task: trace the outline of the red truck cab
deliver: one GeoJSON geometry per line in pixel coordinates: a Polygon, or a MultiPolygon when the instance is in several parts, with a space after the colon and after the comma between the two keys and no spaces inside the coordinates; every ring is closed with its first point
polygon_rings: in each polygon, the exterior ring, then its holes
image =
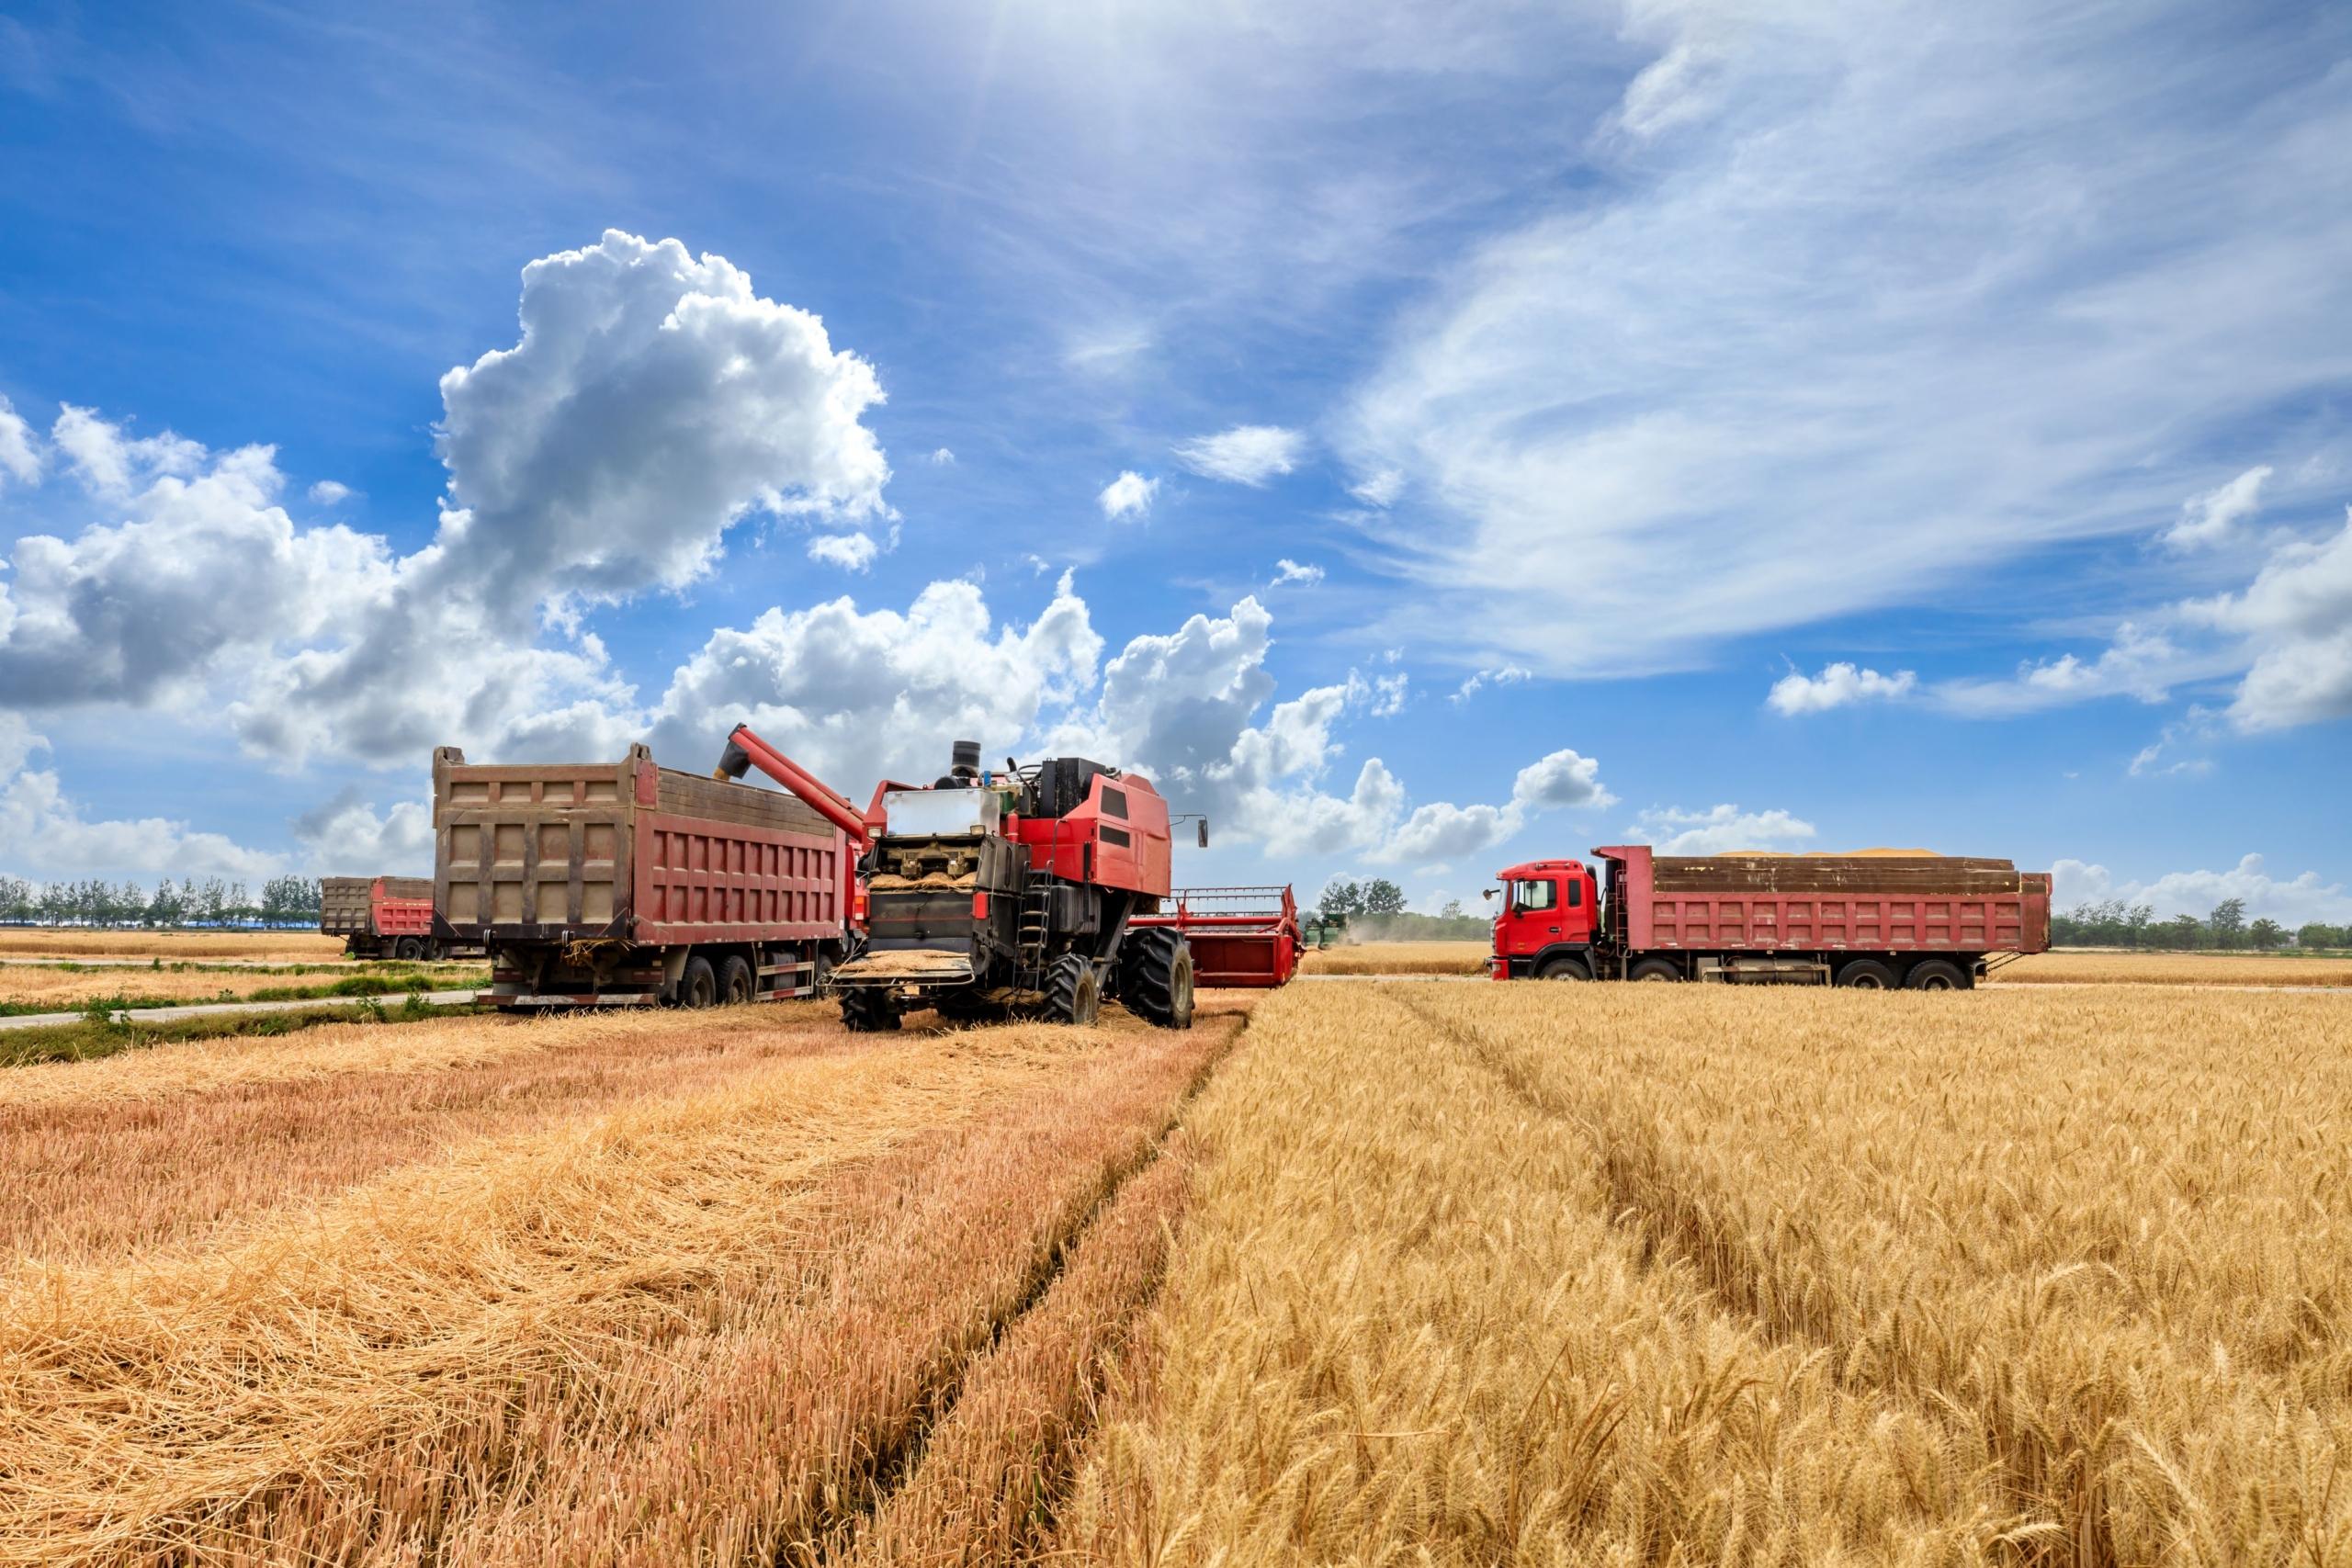
{"type": "Polygon", "coordinates": [[[1499,979],[1535,977],[1560,964],[1580,964],[1587,978],[1593,973],[1591,953],[1600,917],[1599,885],[1594,872],[1581,862],[1572,859],[1534,861],[1509,867],[1499,874],[1501,904],[1495,918],[1490,977],[1499,979]]]}

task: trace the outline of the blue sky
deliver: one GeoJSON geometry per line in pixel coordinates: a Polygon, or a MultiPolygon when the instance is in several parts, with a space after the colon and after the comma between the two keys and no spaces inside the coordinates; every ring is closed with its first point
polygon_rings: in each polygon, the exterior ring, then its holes
{"type": "Polygon", "coordinates": [[[1582,6],[924,5],[614,9],[416,6],[372,18],[277,7],[11,6],[0,32],[0,869],[38,877],[421,867],[425,750],[446,739],[479,757],[611,755],[633,738],[698,769],[741,716],[861,796],[882,770],[918,773],[966,733],[997,754],[1075,747],[1139,768],[1217,826],[1187,881],[1392,874],[1422,904],[1475,893],[1507,861],[1634,839],[1721,849],[1917,845],[2061,866],[2064,890],[2200,910],[2231,893],[2280,918],[2352,919],[2343,783],[2352,690],[2352,16],[2324,6],[1635,4],[1582,6]]]}

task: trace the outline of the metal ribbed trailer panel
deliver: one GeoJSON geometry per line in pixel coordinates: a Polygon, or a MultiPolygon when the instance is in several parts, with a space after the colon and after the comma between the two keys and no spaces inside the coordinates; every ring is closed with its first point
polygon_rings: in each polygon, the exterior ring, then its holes
{"type": "Polygon", "coordinates": [[[441,748],[435,758],[435,930],[491,945],[497,994],[502,1002],[615,1001],[611,990],[670,991],[735,975],[750,977],[756,995],[809,994],[827,962],[842,955],[854,892],[854,864],[841,829],[801,800],[772,790],[660,768],[642,745],[616,763],[470,765],[456,749],[441,748]]]}
{"type": "Polygon", "coordinates": [[[2047,949],[2050,926],[2050,878],[2046,874],[2020,873],[2005,861],[1939,861],[1930,857],[1680,857],[1656,861],[1647,846],[1616,846],[1596,852],[1611,863],[1611,920],[1627,951],[2032,953],[2047,949]]]}

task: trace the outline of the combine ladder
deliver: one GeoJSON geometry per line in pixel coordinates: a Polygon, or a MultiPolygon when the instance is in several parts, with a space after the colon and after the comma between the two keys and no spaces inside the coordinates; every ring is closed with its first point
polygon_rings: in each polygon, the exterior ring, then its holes
{"type": "Polygon", "coordinates": [[[1032,869],[1025,874],[1016,939],[1015,986],[1023,990],[1043,991],[1046,975],[1046,953],[1049,933],[1049,905],[1055,879],[1051,874],[1032,869]]]}

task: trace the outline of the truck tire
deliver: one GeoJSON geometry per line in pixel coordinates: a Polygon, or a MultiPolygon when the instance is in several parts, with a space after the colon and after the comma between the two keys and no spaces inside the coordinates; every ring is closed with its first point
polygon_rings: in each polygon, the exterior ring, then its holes
{"type": "Polygon", "coordinates": [[[729,955],[719,969],[718,998],[720,1004],[729,1006],[748,1003],[755,999],[755,976],[751,964],[741,955],[729,955]]]}
{"type": "Polygon", "coordinates": [[[1162,927],[1130,932],[1122,945],[1119,959],[1119,994],[1126,1008],[1157,1027],[1189,1030],[1193,1017],[1194,969],[1189,943],[1178,931],[1162,927]]]}
{"type": "Polygon", "coordinates": [[[842,989],[840,996],[842,1021],[845,1028],[854,1032],[896,1032],[901,1027],[901,1017],[894,1000],[887,991],[878,987],[852,987],[842,989]]]}
{"type": "Polygon", "coordinates": [[[1537,972],[1535,977],[1540,980],[1554,981],[1589,981],[1592,978],[1590,971],[1582,961],[1572,957],[1561,956],[1547,961],[1537,972]]]}
{"type": "Polygon", "coordinates": [[[401,961],[413,963],[420,961],[424,956],[424,945],[420,939],[413,937],[405,937],[399,940],[394,950],[395,956],[401,961]]]}
{"type": "Polygon", "coordinates": [[[1045,988],[1046,1016],[1056,1021],[1080,1025],[1092,1025],[1098,1019],[1101,1002],[1100,983],[1092,963],[1079,953],[1066,953],[1053,961],[1047,971],[1045,988]]]}
{"type": "Polygon", "coordinates": [[[1672,961],[1653,957],[1637,964],[1631,972],[1629,979],[1638,982],[1679,982],[1683,977],[1679,968],[1672,961]]]}
{"type": "Polygon", "coordinates": [[[707,957],[697,953],[688,959],[679,982],[677,998],[680,1005],[691,1009],[707,1009],[715,1005],[718,996],[718,983],[716,974],[707,957]]]}
{"type": "Polygon", "coordinates": [[[1932,957],[1916,964],[1905,976],[1905,988],[1928,991],[1947,991],[1971,988],[1970,977],[1960,966],[1947,960],[1932,957]]]}
{"type": "Polygon", "coordinates": [[[1834,985],[1843,987],[1884,990],[1897,988],[1897,979],[1892,968],[1881,961],[1868,958],[1856,958],[1849,961],[1837,970],[1834,978],[1834,985]]]}

